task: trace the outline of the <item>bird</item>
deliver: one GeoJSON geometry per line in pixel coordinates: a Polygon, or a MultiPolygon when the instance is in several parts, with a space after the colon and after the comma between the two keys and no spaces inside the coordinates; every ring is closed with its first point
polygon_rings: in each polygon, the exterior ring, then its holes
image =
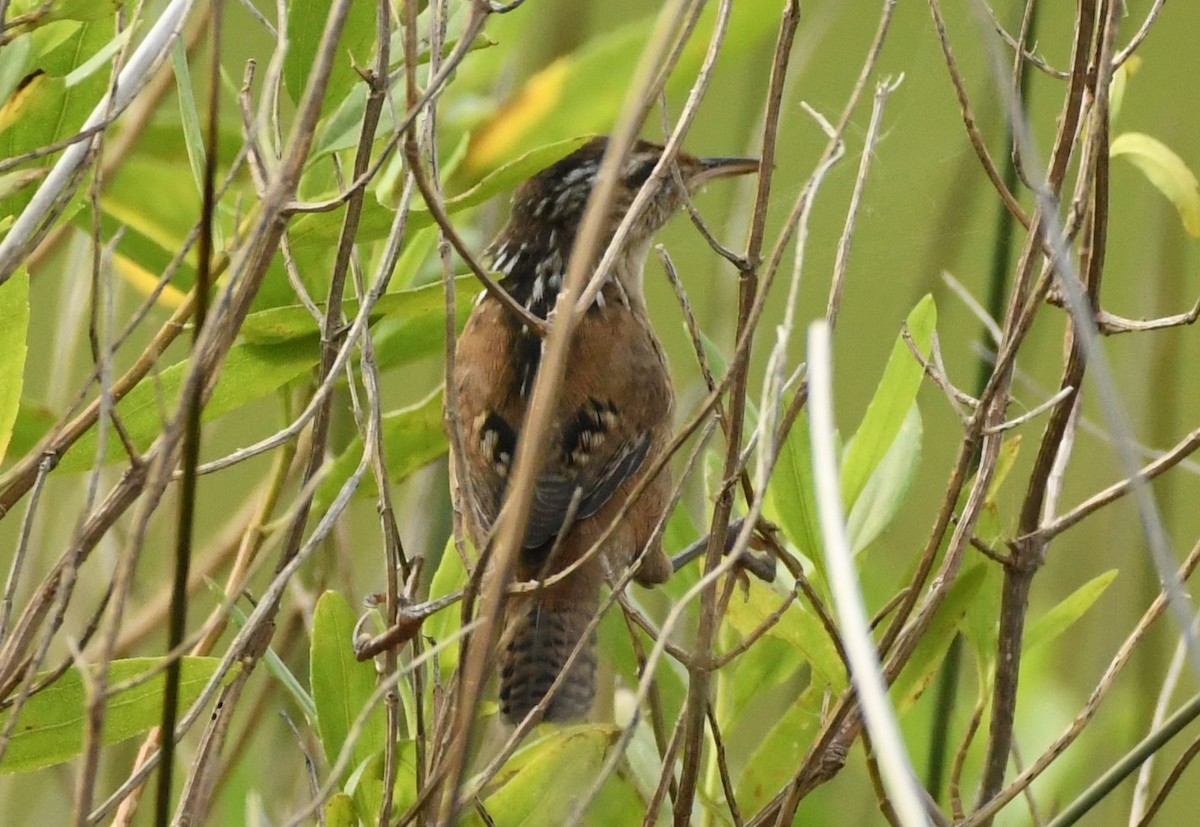
{"type": "MultiPolygon", "coordinates": [[[[517,581],[542,581],[578,561],[601,537],[668,444],[672,431],[673,390],[665,353],[649,319],[643,287],[643,271],[652,238],[685,203],[688,195],[714,179],[757,172],[758,159],[735,157],[699,158],[680,152],[674,158],[680,176],[667,176],[632,226],[601,288],[577,325],[552,424],[514,574],[517,581]]],[[[641,557],[633,579],[644,586],[664,583],[674,571],[654,529],[666,512],[671,491],[670,471],[663,468],[651,479],[599,551],[563,579],[509,598],[498,646],[500,712],[513,724],[543,704],[543,721],[566,722],[587,716],[596,695],[597,653],[594,633],[584,640],[586,627],[599,610],[600,584],[641,557]],[[583,645],[561,686],[547,699],[548,691],[579,644],[583,645]]],[[[458,342],[453,375],[462,458],[454,461],[453,483],[466,498],[464,526],[476,548],[483,550],[500,511],[542,354],[542,337],[513,309],[485,291],[478,297],[458,342]]],[[[609,138],[600,136],[529,178],[515,190],[509,220],[483,254],[505,291],[530,314],[544,320],[552,315],[590,195],[597,185],[609,138]]],[[[645,140],[635,142],[620,169],[590,274],[666,148],[645,140]]]]}

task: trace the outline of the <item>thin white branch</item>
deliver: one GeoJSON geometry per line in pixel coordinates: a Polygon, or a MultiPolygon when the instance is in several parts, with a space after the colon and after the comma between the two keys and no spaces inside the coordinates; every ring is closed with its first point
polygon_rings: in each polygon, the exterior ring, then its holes
{"type": "MultiPolygon", "coordinates": [[[[36,241],[46,216],[59,204],[68,190],[80,182],[79,169],[90,157],[92,141],[81,141],[68,146],[5,237],[0,242],[0,285],[7,281],[25,256],[28,248],[36,241]]],[[[148,77],[165,57],[181,32],[184,22],[195,4],[195,0],[171,0],[132,55],[117,79],[111,102],[107,94],[97,105],[80,129],[82,133],[110,120],[125,109],[141,90],[148,77]]]]}
{"type": "Polygon", "coordinates": [[[930,823],[887,691],[854,566],[852,551],[844,515],[835,447],[832,387],[831,331],[828,322],[820,320],[811,325],[808,332],[809,396],[810,428],[816,500],[824,543],[830,585],[853,681],[888,793],[899,821],[905,827],[929,827],[930,823]]]}

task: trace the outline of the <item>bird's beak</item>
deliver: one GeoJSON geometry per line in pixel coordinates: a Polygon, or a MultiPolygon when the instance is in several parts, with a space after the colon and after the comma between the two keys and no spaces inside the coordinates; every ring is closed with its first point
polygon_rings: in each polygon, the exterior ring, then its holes
{"type": "Polygon", "coordinates": [[[687,178],[687,183],[690,190],[695,190],[714,179],[756,173],[759,169],[760,164],[759,159],[740,157],[714,157],[697,159],[695,168],[687,178]]]}

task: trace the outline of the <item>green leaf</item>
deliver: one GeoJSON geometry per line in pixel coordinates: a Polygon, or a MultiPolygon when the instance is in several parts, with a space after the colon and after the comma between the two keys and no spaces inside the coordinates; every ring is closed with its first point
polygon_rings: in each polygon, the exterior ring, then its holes
{"type": "Polygon", "coordinates": [[[1114,569],[1106,572],[1090,580],[1030,625],[1025,637],[1024,649],[1026,654],[1054,640],[1069,628],[1095,603],[1117,576],[1118,571],[1114,569]]]}
{"type": "MultiPolygon", "coordinates": [[[[366,68],[371,65],[375,37],[376,3],[360,2],[351,3],[340,41],[334,53],[334,59],[321,112],[329,112],[344,98],[359,78],[354,70],[355,66],[366,68]]],[[[330,8],[328,0],[288,0],[287,34],[289,47],[285,57],[284,78],[286,89],[293,103],[299,103],[305,88],[318,51],[330,8]]]]}
{"type": "Polygon", "coordinates": [[[1129,79],[1140,69],[1141,58],[1132,54],[1126,61],[1116,68],[1112,76],[1109,94],[1109,106],[1110,122],[1115,122],[1121,111],[1126,90],[1129,79]]]}
{"type": "MultiPolygon", "coordinates": [[[[80,754],[83,748],[87,698],[84,683],[78,668],[72,668],[44,690],[30,697],[22,710],[4,758],[0,763],[0,774],[26,772],[64,762],[80,754]]],[[[160,671],[156,676],[108,698],[101,740],[104,745],[114,744],[157,726],[161,720],[165,673],[160,671]]],[[[193,703],[217,669],[221,659],[208,657],[182,657],[180,661],[179,703],[181,709],[193,703]]],[[[112,661],[109,671],[109,685],[123,683],[162,667],[162,658],[136,658],[112,661]]],[[[10,710],[0,711],[0,729],[7,725],[10,710]]]]}
{"type": "Polygon", "coordinates": [[[324,824],[328,827],[357,827],[359,822],[354,803],[352,798],[344,793],[339,792],[330,797],[324,808],[324,824]]]}
{"type": "Polygon", "coordinates": [[[1190,236],[1200,239],[1200,187],[1195,174],[1181,157],[1160,141],[1148,135],[1130,132],[1117,136],[1110,145],[1110,157],[1124,157],[1142,172],[1146,177],[1175,207],[1179,214],[1185,229],[1190,236]]]}
{"type": "MultiPolygon", "coordinates": [[[[923,367],[913,356],[902,335],[897,338],[880,382],[858,429],[846,450],[841,471],[843,503],[851,510],[867,482],[888,451],[904,423],[905,417],[915,400],[923,374],[923,367]]],[[[919,351],[925,355],[929,354],[936,321],[936,309],[931,295],[925,295],[909,315],[905,325],[919,351]]]]}
{"type": "MultiPolygon", "coordinates": [[[[457,196],[447,199],[444,205],[447,214],[451,215],[483,203],[495,196],[511,189],[529,177],[560,159],[584,144],[593,136],[583,135],[538,146],[483,177],[475,184],[457,196]]],[[[340,229],[340,222],[331,221],[325,214],[312,213],[304,216],[291,225],[291,237],[296,250],[317,246],[327,246],[336,242],[340,229]]],[[[366,201],[356,237],[360,241],[380,240],[388,234],[395,215],[394,209],[374,201],[366,201]]],[[[431,225],[433,221],[427,207],[414,205],[410,210],[407,228],[412,233],[431,225]]]]}
{"type": "Polygon", "coordinates": [[[205,176],[205,155],[204,142],[194,95],[185,46],[181,41],[177,41],[172,51],[172,56],[185,146],[197,192],[203,192],[205,176]]]}
{"type": "MultiPolygon", "coordinates": [[[[330,765],[335,762],[359,715],[374,692],[376,681],[376,670],[372,661],[358,662],[352,648],[354,627],[358,618],[349,604],[339,593],[327,591],[318,600],[314,614],[310,658],[310,686],[317,714],[317,728],[326,758],[330,765]]],[[[355,768],[365,767],[355,788],[354,796],[360,812],[377,813],[383,788],[381,757],[386,739],[385,711],[381,703],[370,712],[352,748],[350,767],[355,768]]]]}
{"type": "MultiPolygon", "coordinates": [[[[316,723],[316,708],[311,696],[288,666],[283,661],[272,647],[268,646],[263,658],[267,670],[283,687],[303,711],[308,721],[316,723]]],[[[238,630],[243,629],[248,618],[235,601],[228,606],[230,619],[238,630]]],[[[223,602],[225,599],[223,587],[207,576],[204,581],[215,598],[223,602]]]]}
{"type": "Polygon", "coordinates": [[[807,412],[801,411],[786,438],[768,486],[768,500],[773,514],[789,540],[803,554],[817,565],[821,565],[823,544],[816,503],[807,412]]]}
{"type": "Polygon", "coordinates": [[[620,735],[621,728],[606,724],[588,724],[561,729],[535,742],[514,755],[486,789],[485,806],[496,824],[514,827],[559,827],[582,791],[588,788],[603,765],[608,749],[620,735]]]}
{"type": "MultiPolygon", "coordinates": [[[[207,422],[265,396],[305,373],[316,363],[319,354],[309,341],[298,340],[272,345],[237,345],[231,348],[210,401],[203,411],[202,420],[207,422]]],[[[139,384],[118,404],[117,409],[131,437],[139,449],[147,448],[161,431],[163,411],[170,415],[176,408],[188,362],[180,361],[163,370],[157,379],[149,378],[139,384]]],[[[94,427],[78,441],[65,456],[59,468],[78,471],[90,469],[94,463],[97,437],[94,427]]],[[[123,449],[116,439],[110,439],[107,461],[123,457],[123,449]]]]}
{"type": "MultiPolygon", "coordinates": [[[[430,587],[429,600],[436,600],[466,586],[468,573],[456,548],[453,535],[446,542],[430,587]]],[[[422,632],[436,644],[445,644],[461,627],[461,613],[459,605],[452,605],[426,619],[422,632]]],[[[444,683],[457,667],[460,649],[459,642],[447,646],[438,654],[437,662],[444,683]]]]}
{"type": "Polygon", "coordinates": [[[953,639],[985,579],[988,562],[977,562],[961,571],[917,646],[908,664],[892,689],[898,715],[903,715],[913,707],[937,672],[953,639]]]}
{"type": "Polygon", "coordinates": [[[29,323],[29,273],[22,267],[4,284],[0,286],[0,463],[4,458],[13,434],[20,402],[27,351],[27,335],[29,323]]]}
{"type": "Polygon", "coordinates": [[[857,554],[878,538],[899,512],[915,476],[921,457],[922,423],[918,406],[914,403],[910,408],[895,438],[855,502],[848,518],[848,526],[853,552],[857,554]]]}
{"type": "MultiPolygon", "coordinates": [[[[369,321],[372,326],[383,319],[395,319],[403,324],[405,329],[416,328],[423,330],[435,328],[444,335],[433,341],[426,341],[427,336],[411,334],[417,340],[406,343],[411,348],[419,348],[422,356],[439,352],[444,343],[445,303],[443,285],[439,282],[412,289],[382,295],[372,309],[369,321]]],[[[306,308],[300,305],[288,305],[251,313],[246,318],[240,331],[244,342],[260,345],[274,344],[319,336],[319,327],[306,308]]],[[[457,312],[464,323],[474,298],[471,289],[476,283],[473,276],[456,277],[457,312]]],[[[345,313],[348,318],[357,314],[358,302],[352,299],[345,302],[345,313]]],[[[381,346],[380,341],[375,341],[377,352],[381,346]]]]}
{"type": "MultiPolygon", "coordinates": [[[[77,132],[103,95],[108,81],[107,72],[96,72],[77,83],[68,83],[67,77],[110,43],[113,29],[110,20],[97,20],[93,22],[64,21],[40,28],[33,36],[35,54],[26,66],[22,86],[0,107],[0,158],[11,158],[53,143],[77,132]]],[[[25,187],[0,202],[0,216],[19,214],[32,196],[32,187],[25,187]]],[[[50,166],[55,156],[46,156],[29,162],[23,169],[35,169],[50,166]]]]}
{"type": "MultiPolygon", "coordinates": [[[[833,687],[836,693],[847,685],[847,671],[819,618],[793,601],[778,621],[766,634],[786,642],[809,663],[814,673],[814,683],[833,687]]],[[[726,616],[731,626],[742,636],[749,635],[775,612],[784,598],[776,590],[751,579],[746,597],[736,595],[730,600],[726,616]]]]}
{"type": "MultiPolygon", "coordinates": [[[[383,415],[381,431],[389,479],[392,484],[400,483],[413,473],[446,453],[448,449],[448,442],[442,426],[442,393],[440,389],[416,405],[383,415]]],[[[314,509],[320,512],[329,506],[342,486],[350,477],[360,461],[363,451],[362,437],[358,435],[334,462],[327,476],[321,483],[314,497],[314,509]]],[[[360,496],[369,497],[377,495],[378,489],[373,476],[366,476],[356,493],[360,496]]]]}
{"type": "Polygon", "coordinates": [[[791,779],[796,767],[800,766],[821,724],[821,710],[825,694],[824,687],[810,686],[802,692],[798,700],[782,714],[764,737],[757,737],[755,747],[736,785],[736,797],[742,812],[755,812],[768,803],[774,794],[791,779]]]}
{"type": "Polygon", "coordinates": [[[13,459],[23,456],[35,448],[39,440],[58,422],[58,417],[48,409],[24,398],[20,403],[11,431],[11,440],[8,445],[8,456],[13,459]]]}

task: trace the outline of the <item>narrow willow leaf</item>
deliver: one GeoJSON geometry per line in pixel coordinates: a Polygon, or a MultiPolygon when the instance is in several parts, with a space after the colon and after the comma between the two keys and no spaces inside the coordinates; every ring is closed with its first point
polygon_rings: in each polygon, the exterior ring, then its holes
{"type": "MultiPolygon", "coordinates": [[[[847,685],[846,669],[821,622],[816,616],[793,601],[780,619],[766,634],[784,641],[810,665],[814,673],[814,683],[832,687],[836,693],[847,685]]],[[[736,596],[730,600],[726,616],[731,626],[742,636],[749,635],[767,620],[778,608],[784,598],[779,593],[755,580],[751,580],[746,597],[736,596]]]]}
{"type": "MultiPolygon", "coordinates": [[[[237,345],[230,350],[211,399],[201,418],[206,422],[268,395],[313,367],[319,356],[316,348],[301,339],[273,345],[237,345]]],[[[164,405],[168,416],[175,411],[188,363],[182,360],[163,370],[156,380],[147,377],[118,404],[117,409],[129,434],[138,448],[145,449],[162,430],[164,405]]],[[[94,427],[68,451],[59,467],[64,470],[86,470],[92,468],[96,447],[96,433],[94,427]]],[[[114,439],[109,441],[108,461],[120,459],[123,450],[118,441],[114,439]]]]}
{"type": "MultiPolygon", "coordinates": [[[[851,510],[877,466],[883,459],[902,426],[906,415],[914,403],[923,375],[923,368],[915,358],[901,334],[897,338],[880,382],[858,429],[846,450],[841,470],[843,506],[851,510]]],[[[917,348],[925,355],[929,354],[936,321],[936,308],[931,296],[926,294],[909,315],[906,326],[917,348]]]]}
{"type": "Polygon", "coordinates": [[[797,701],[786,710],[770,728],[765,737],[760,737],[736,784],[736,798],[743,812],[756,812],[767,803],[778,790],[791,780],[796,767],[800,766],[821,724],[821,710],[825,695],[824,688],[810,686],[802,692],[797,701]]]}
{"type": "Polygon", "coordinates": [[[988,562],[979,562],[962,569],[919,643],[910,660],[892,690],[898,715],[903,715],[911,709],[932,680],[945,658],[945,654],[985,579],[988,562]]]}
{"type": "Polygon", "coordinates": [[[27,352],[27,336],[30,315],[29,306],[29,273],[22,267],[0,288],[0,463],[4,459],[13,434],[20,403],[27,352]]]}
{"type": "MultiPolygon", "coordinates": [[[[287,30],[288,48],[284,64],[284,79],[286,90],[293,103],[299,103],[315,61],[330,10],[329,0],[288,0],[287,30]]],[[[350,5],[341,38],[334,52],[334,61],[327,84],[322,112],[330,112],[342,101],[355,83],[360,81],[355,71],[356,66],[365,68],[371,65],[375,35],[375,4],[367,2],[355,2],[350,5]]]]}
{"type": "MultiPolygon", "coordinates": [[[[429,600],[436,600],[465,587],[469,575],[451,537],[446,542],[436,571],[430,585],[429,600]]],[[[427,618],[421,632],[436,644],[445,644],[461,627],[461,613],[458,605],[453,605],[427,618]]],[[[457,669],[460,646],[456,642],[447,646],[438,653],[437,662],[444,682],[457,669]]]]}
{"type": "MultiPolygon", "coordinates": [[[[32,771],[64,762],[80,754],[83,748],[87,701],[83,679],[78,668],[72,668],[44,690],[30,697],[23,709],[0,767],[0,774],[32,771]]],[[[165,673],[161,670],[152,678],[108,698],[101,742],[110,745],[142,733],[159,724],[161,720],[165,673]]],[[[207,657],[182,657],[180,661],[179,703],[181,710],[193,703],[219,667],[220,659],[207,657]]],[[[109,671],[109,684],[124,683],[161,667],[164,661],[158,657],[112,661],[109,671]]],[[[10,712],[0,712],[0,728],[5,728],[10,712]]]]}
{"type": "Polygon", "coordinates": [[[620,734],[621,728],[606,724],[588,724],[561,729],[530,745],[516,754],[486,788],[484,803],[495,823],[517,827],[559,827],[582,790],[586,790],[602,767],[608,750],[620,734]]]}
{"type": "MultiPolygon", "coordinates": [[[[413,473],[446,453],[448,449],[448,442],[442,426],[442,394],[440,389],[416,405],[383,415],[381,432],[389,478],[392,484],[400,483],[413,473]]],[[[319,512],[327,508],[357,466],[363,452],[362,436],[356,436],[336,460],[314,496],[314,508],[319,512]]],[[[377,495],[378,491],[373,476],[364,479],[357,492],[360,496],[369,497],[377,495]]]]}
{"type": "MultiPolygon", "coordinates": [[[[445,305],[443,285],[438,282],[420,287],[386,294],[380,297],[372,309],[369,321],[372,325],[384,319],[395,319],[407,326],[431,321],[435,325],[444,325],[445,305]]],[[[317,323],[306,309],[299,305],[289,305],[260,311],[247,315],[240,333],[246,342],[254,344],[271,344],[318,336],[319,330],[317,323]]],[[[465,318],[469,313],[474,294],[471,288],[476,284],[474,276],[461,276],[455,279],[458,313],[465,318]]],[[[358,307],[356,299],[345,302],[345,312],[348,319],[356,314],[358,307]]],[[[436,347],[426,353],[439,352],[444,341],[440,336],[434,343],[436,347]]],[[[381,343],[375,341],[377,351],[381,343]]],[[[411,341],[410,346],[419,344],[411,341]]]]}
{"type": "Polygon", "coordinates": [[[771,477],[767,494],[772,513],[791,543],[805,556],[819,566],[823,560],[821,532],[816,506],[807,413],[802,411],[788,434],[782,447],[776,467],[771,477]]]}
{"type": "Polygon", "coordinates": [[[197,192],[203,192],[205,173],[205,156],[204,141],[200,125],[200,117],[196,106],[185,45],[178,40],[172,50],[172,57],[185,146],[197,192]]]}
{"type": "Polygon", "coordinates": [[[1026,634],[1024,648],[1027,653],[1049,643],[1062,634],[1087,612],[1117,577],[1118,570],[1110,570],[1092,579],[1080,587],[1065,599],[1036,620],[1031,623],[1026,634]]]}
{"type": "Polygon", "coordinates": [[[1156,138],[1140,133],[1128,132],[1114,138],[1109,149],[1111,157],[1123,157],[1140,170],[1146,177],[1174,206],[1179,214],[1185,229],[1190,236],[1200,238],[1200,185],[1195,174],[1180,156],[1156,138]]]}
{"type": "MultiPolygon", "coordinates": [[[[317,727],[326,759],[332,766],[349,736],[353,726],[375,689],[376,671],[372,661],[358,662],[351,647],[357,617],[346,599],[336,592],[328,591],[321,596],[314,611],[310,658],[310,686],[317,715],[317,727]]],[[[386,715],[381,703],[369,713],[352,748],[350,767],[365,768],[358,780],[354,796],[360,812],[376,813],[382,797],[382,754],[386,738],[386,715]]]]}
{"type": "Polygon", "coordinates": [[[1115,122],[1118,118],[1123,105],[1123,101],[1129,79],[1133,77],[1140,68],[1142,59],[1136,55],[1131,55],[1126,61],[1116,68],[1113,74],[1110,86],[1109,103],[1110,122],[1115,122]]]}
{"type": "Polygon", "coordinates": [[[917,404],[912,404],[894,440],[855,502],[848,518],[848,526],[853,552],[857,554],[879,537],[899,512],[916,474],[921,454],[922,422],[917,404]]]}
{"type": "MultiPolygon", "coordinates": [[[[263,658],[266,668],[271,675],[276,678],[304,713],[308,722],[316,723],[316,708],[311,696],[288,666],[283,661],[272,647],[268,646],[263,658]]],[[[249,617],[235,602],[229,605],[229,617],[238,630],[243,629],[249,617]]],[[[206,585],[217,600],[224,601],[224,589],[211,578],[205,577],[206,585]]]]}

